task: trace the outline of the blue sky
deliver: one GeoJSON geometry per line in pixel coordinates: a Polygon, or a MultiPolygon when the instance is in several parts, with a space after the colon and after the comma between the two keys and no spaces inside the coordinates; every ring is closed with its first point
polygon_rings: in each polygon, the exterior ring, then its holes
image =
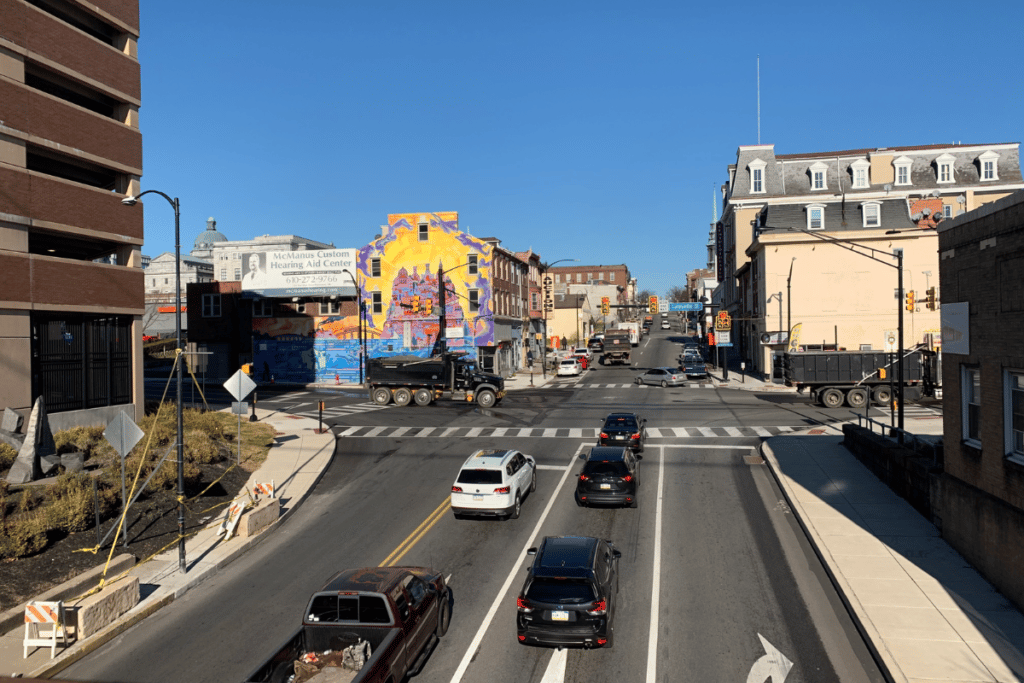
{"type": "MultiPolygon", "coordinates": [[[[760,140],[781,154],[920,144],[1019,142],[1024,121],[1024,79],[1020,78],[1022,8],[1014,2],[972,16],[965,5],[950,2],[820,3],[557,2],[247,1],[142,0],[139,54],[142,70],[143,189],[158,189],[182,201],[182,252],[187,253],[210,215],[231,240],[266,234],[295,234],[345,247],[360,247],[374,238],[389,212],[459,211],[461,228],[477,236],[497,236],[509,250],[535,249],[545,261],[577,257],[581,264],[626,264],[643,288],[662,294],[685,281],[685,271],[704,266],[713,201],[739,145],[757,144],[757,58],[760,54],[760,140]]],[[[172,212],[159,197],[149,196],[145,211],[146,255],[174,249],[172,212]]]]}

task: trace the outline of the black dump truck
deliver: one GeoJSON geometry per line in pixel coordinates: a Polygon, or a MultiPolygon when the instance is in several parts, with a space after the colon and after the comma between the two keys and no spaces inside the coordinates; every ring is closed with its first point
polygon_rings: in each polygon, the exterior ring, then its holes
{"type": "Polygon", "coordinates": [[[625,329],[616,329],[614,330],[608,330],[605,334],[603,353],[601,360],[603,364],[607,365],[614,364],[629,364],[631,347],[630,334],[629,330],[625,329]]]}
{"type": "MultiPolygon", "coordinates": [[[[896,355],[880,351],[825,351],[813,352],[785,353],[783,365],[786,386],[796,387],[799,393],[809,389],[812,397],[820,404],[832,408],[847,405],[853,408],[861,408],[872,402],[880,406],[888,406],[897,392],[899,368],[896,355]]],[[[941,355],[923,348],[904,350],[904,400],[916,400],[924,396],[937,396],[941,388],[941,355]]]]}
{"type": "Polygon", "coordinates": [[[500,402],[505,395],[504,378],[498,375],[478,371],[474,362],[467,359],[463,354],[449,353],[425,358],[413,356],[398,356],[374,358],[369,359],[367,373],[371,401],[380,405],[386,405],[393,401],[400,406],[406,406],[412,402],[421,406],[429,405],[439,398],[446,397],[456,400],[475,401],[482,407],[489,408],[500,402]]]}

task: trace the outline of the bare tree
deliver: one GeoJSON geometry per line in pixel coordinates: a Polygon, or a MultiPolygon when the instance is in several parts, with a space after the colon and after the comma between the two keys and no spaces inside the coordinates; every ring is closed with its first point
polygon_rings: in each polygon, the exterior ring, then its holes
{"type": "Polygon", "coordinates": [[[668,291],[667,300],[671,302],[686,302],[690,301],[690,292],[684,287],[674,286],[668,291]]]}

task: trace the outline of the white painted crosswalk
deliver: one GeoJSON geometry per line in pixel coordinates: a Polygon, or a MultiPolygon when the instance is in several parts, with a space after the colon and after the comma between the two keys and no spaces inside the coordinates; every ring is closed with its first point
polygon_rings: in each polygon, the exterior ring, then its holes
{"type": "MultiPolygon", "coordinates": [[[[494,437],[541,438],[597,439],[600,430],[595,428],[563,428],[451,427],[447,428],[425,427],[339,426],[338,436],[343,437],[370,438],[376,437],[389,438],[489,438],[494,437]]],[[[647,427],[647,439],[714,438],[732,438],[767,437],[804,428],[804,426],[722,426],[716,427],[647,427]]]]}

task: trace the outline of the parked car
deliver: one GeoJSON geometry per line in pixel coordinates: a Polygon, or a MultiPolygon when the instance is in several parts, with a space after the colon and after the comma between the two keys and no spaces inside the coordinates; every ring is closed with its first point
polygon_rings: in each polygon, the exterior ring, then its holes
{"type": "Polygon", "coordinates": [[[587,461],[578,476],[575,497],[577,504],[581,506],[589,506],[593,504],[620,504],[634,508],[638,506],[638,493],[639,479],[638,466],[640,457],[626,447],[593,447],[589,454],[581,453],[579,457],[587,461]]]}
{"type": "Polygon", "coordinates": [[[707,368],[704,362],[700,360],[689,360],[684,362],[683,371],[687,378],[699,378],[706,379],[708,376],[707,368]]]}
{"type": "Polygon", "coordinates": [[[520,514],[522,500],[536,489],[536,464],[534,458],[515,450],[503,450],[485,449],[477,451],[465,461],[451,489],[451,508],[456,519],[461,519],[467,516],[498,516],[516,520],[520,514]]]}
{"type": "Polygon", "coordinates": [[[674,368],[659,367],[650,369],[635,378],[635,383],[640,384],[659,385],[663,387],[676,386],[684,385],[685,379],[684,375],[674,368]]]}
{"type": "Polygon", "coordinates": [[[679,357],[679,361],[684,365],[689,362],[702,362],[703,358],[698,350],[689,348],[685,348],[679,357]]]}
{"type": "Polygon", "coordinates": [[[643,452],[646,435],[646,420],[633,413],[612,413],[606,417],[599,433],[598,446],[625,446],[637,453],[643,452]]]}
{"type": "Polygon", "coordinates": [[[581,347],[573,350],[573,355],[580,359],[585,359],[589,361],[594,357],[588,347],[581,347]]]}
{"type": "Polygon", "coordinates": [[[568,376],[581,375],[583,370],[582,366],[579,360],[574,357],[572,358],[565,358],[559,361],[556,371],[556,376],[568,376]]]}
{"type": "Polygon", "coordinates": [[[618,564],[621,554],[611,541],[588,537],[564,536],[560,537],[545,537],[540,546],[527,550],[535,558],[517,600],[517,636],[520,643],[529,645],[613,647],[613,620],[617,601],[618,583],[618,564]]]}

